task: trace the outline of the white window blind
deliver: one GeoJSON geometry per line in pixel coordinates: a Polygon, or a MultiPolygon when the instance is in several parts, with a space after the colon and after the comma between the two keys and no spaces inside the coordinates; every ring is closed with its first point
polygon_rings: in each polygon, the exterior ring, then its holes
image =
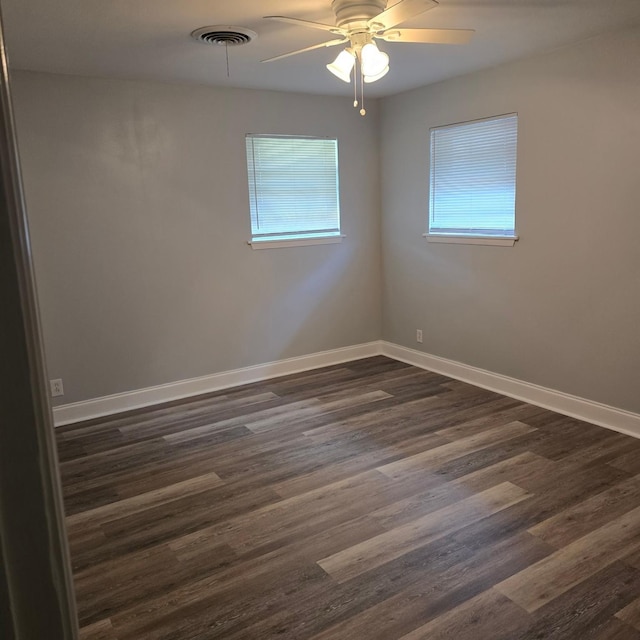
{"type": "Polygon", "coordinates": [[[481,236],[514,237],[515,232],[516,159],[517,151],[517,113],[492,118],[435,128],[431,129],[429,234],[452,234],[481,236]]]}
{"type": "Polygon", "coordinates": [[[340,235],[338,164],[337,139],[290,136],[273,136],[250,134],[246,136],[246,145],[252,237],[253,241],[317,238],[340,235]]]}

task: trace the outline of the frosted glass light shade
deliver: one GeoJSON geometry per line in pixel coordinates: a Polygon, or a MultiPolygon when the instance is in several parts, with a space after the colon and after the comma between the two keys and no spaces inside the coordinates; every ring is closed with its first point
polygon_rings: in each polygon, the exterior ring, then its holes
{"type": "Polygon", "coordinates": [[[367,83],[372,83],[378,80],[387,74],[389,70],[389,66],[387,65],[378,75],[372,76],[368,75],[370,76],[365,75],[364,78],[364,82],[367,83]]]}
{"type": "Polygon", "coordinates": [[[382,77],[385,67],[388,71],[389,57],[386,53],[379,51],[375,43],[367,43],[362,47],[361,54],[361,58],[362,72],[366,79],[367,75],[372,78],[382,77]]]}
{"type": "Polygon", "coordinates": [[[331,63],[326,65],[326,68],[337,77],[345,82],[349,83],[351,79],[350,75],[355,63],[355,57],[352,53],[345,49],[339,53],[335,60],[331,63]]]}

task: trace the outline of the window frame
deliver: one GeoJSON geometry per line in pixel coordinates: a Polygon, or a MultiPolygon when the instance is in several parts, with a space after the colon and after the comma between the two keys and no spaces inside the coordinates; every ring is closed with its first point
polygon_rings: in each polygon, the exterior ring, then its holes
{"type": "Polygon", "coordinates": [[[504,246],[513,246],[519,239],[516,228],[517,221],[516,212],[517,166],[517,153],[519,118],[517,111],[502,114],[430,127],[429,132],[429,188],[427,226],[427,232],[422,235],[428,242],[452,244],[466,244],[504,246]],[[436,168],[434,157],[435,132],[445,129],[483,122],[500,120],[515,117],[515,138],[516,146],[514,160],[514,171],[513,186],[514,192],[513,215],[513,233],[483,233],[483,229],[479,227],[455,228],[451,227],[450,231],[432,231],[432,219],[434,203],[434,184],[436,168]]]}
{"type": "Polygon", "coordinates": [[[345,236],[342,233],[342,228],[340,196],[339,155],[339,145],[337,136],[322,136],[287,134],[268,134],[246,133],[245,138],[247,176],[250,216],[250,233],[251,239],[246,243],[253,249],[265,249],[340,243],[345,236]],[[304,231],[290,231],[260,235],[256,233],[254,226],[254,219],[257,214],[257,206],[256,193],[258,185],[255,179],[255,162],[252,170],[249,147],[254,151],[253,143],[255,139],[281,140],[286,141],[294,140],[309,141],[320,140],[333,141],[335,148],[335,200],[337,219],[337,229],[311,229],[304,231]]]}

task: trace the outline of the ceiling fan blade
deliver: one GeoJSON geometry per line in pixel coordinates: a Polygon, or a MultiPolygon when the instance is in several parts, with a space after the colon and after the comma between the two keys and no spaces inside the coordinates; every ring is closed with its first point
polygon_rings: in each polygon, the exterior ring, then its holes
{"type": "Polygon", "coordinates": [[[439,3],[435,0],[402,0],[369,20],[367,25],[379,31],[384,29],[388,29],[430,9],[437,7],[439,3]]]}
{"type": "Polygon", "coordinates": [[[441,44],[465,44],[469,42],[476,31],[465,29],[394,29],[375,36],[389,42],[418,43],[441,44]]]}
{"type": "Polygon", "coordinates": [[[293,24],[299,26],[307,27],[331,32],[337,34],[345,34],[346,32],[342,29],[334,25],[324,24],[291,17],[281,16],[264,16],[264,19],[268,19],[293,24]]]}
{"type": "Polygon", "coordinates": [[[349,40],[345,38],[341,38],[332,40],[315,45],[293,51],[275,56],[267,59],[262,60],[261,62],[269,62],[281,59],[316,49],[335,46],[349,42],[349,40]]]}

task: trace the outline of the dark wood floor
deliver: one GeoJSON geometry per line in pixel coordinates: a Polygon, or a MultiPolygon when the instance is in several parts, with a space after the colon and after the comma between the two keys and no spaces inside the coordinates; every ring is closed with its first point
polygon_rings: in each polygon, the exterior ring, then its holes
{"type": "Polygon", "coordinates": [[[82,637],[87,640],[249,639],[464,640],[584,639],[640,640],[640,441],[381,357],[376,357],[77,425],[57,429],[82,637]]]}

